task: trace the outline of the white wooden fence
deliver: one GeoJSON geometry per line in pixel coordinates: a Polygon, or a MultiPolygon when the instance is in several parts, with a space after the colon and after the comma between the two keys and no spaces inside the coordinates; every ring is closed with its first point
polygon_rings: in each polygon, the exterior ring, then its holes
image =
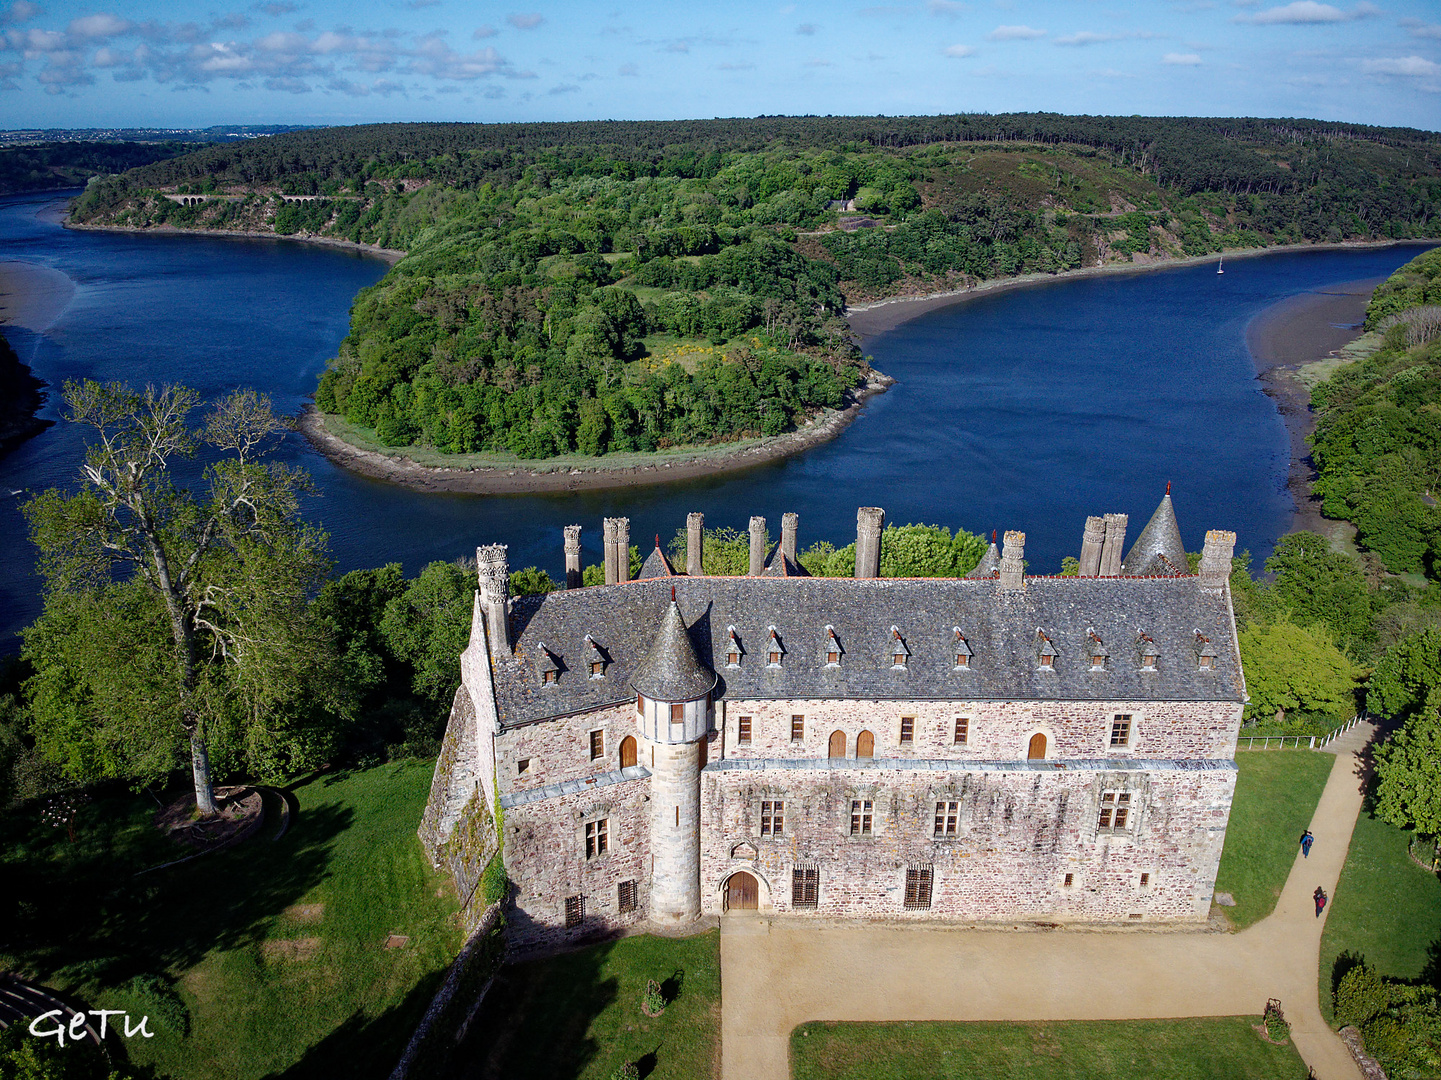
{"type": "Polygon", "coordinates": [[[1238,738],[1237,750],[1304,749],[1322,750],[1349,731],[1365,717],[1359,715],[1325,736],[1242,736],[1238,738]],[[1263,744],[1259,748],[1254,745],[1258,741],[1263,744]]]}

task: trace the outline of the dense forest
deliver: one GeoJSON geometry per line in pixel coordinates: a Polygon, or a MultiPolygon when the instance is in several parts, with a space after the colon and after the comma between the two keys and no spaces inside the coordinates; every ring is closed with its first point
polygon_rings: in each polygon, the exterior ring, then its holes
{"type": "Polygon", "coordinates": [[[773,117],[722,121],[488,125],[387,125],[311,130],[216,146],[96,182],[75,205],[77,223],[273,231],[282,235],[335,237],[407,252],[383,281],[356,299],[349,336],[317,389],[316,402],[392,446],[423,445],[446,453],[501,452],[527,459],[651,450],[785,432],[847,402],[869,373],[843,318],[848,304],[881,297],[963,289],[988,279],[1288,243],[1408,238],[1441,234],[1441,136],[1429,132],[1300,121],[1031,116],[773,117]],[[183,206],[163,193],[227,197],[183,206]]]}
{"type": "Polygon", "coordinates": [[[93,178],[117,173],[184,154],[193,149],[193,144],[177,141],[150,143],[122,142],[66,142],[51,142],[0,148],[0,195],[84,186],[93,178]]]}

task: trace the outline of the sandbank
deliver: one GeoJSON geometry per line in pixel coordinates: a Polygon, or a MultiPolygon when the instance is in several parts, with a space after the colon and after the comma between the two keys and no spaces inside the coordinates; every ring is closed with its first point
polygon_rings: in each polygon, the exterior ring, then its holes
{"type": "Polygon", "coordinates": [[[300,233],[287,235],[271,231],[180,228],[168,225],[141,227],[83,224],[72,221],[67,212],[62,227],[75,230],[169,236],[205,236],[289,241],[330,247],[362,253],[376,257],[393,264],[406,255],[404,251],[328,237],[323,237],[300,233]]]}
{"type": "Polygon", "coordinates": [[[437,466],[417,463],[405,447],[388,451],[359,447],[328,429],[326,416],[310,406],[297,418],[297,427],[320,453],[339,466],[368,477],[424,491],[491,495],[566,492],[630,488],[733,473],[775,462],[832,439],[853,422],[868,397],[885,391],[895,380],[873,371],[869,384],[852,394],[851,403],[841,410],[830,411],[796,431],[777,436],[708,447],[600,458],[569,458],[464,467],[437,466]]]}
{"type": "Polygon", "coordinates": [[[74,282],[63,272],[39,264],[14,260],[0,261],[0,324],[19,327],[41,334],[58,318],[73,297],[75,290],[74,282]]]}

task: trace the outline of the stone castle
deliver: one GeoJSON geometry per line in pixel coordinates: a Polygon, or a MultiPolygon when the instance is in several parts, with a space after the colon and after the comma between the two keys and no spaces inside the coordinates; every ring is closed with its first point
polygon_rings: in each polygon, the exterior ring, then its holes
{"type": "Polygon", "coordinates": [[[686,571],[678,572],[657,545],[635,580],[628,580],[629,519],[605,519],[605,585],[581,588],[580,527],[566,528],[567,590],[509,599],[506,548],[481,547],[472,634],[421,834],[436,865],[449,862],[469,898],[502,820],[504,864],[512,883],[509,933],[518,944],[557,945],[635,926],[681,927],[728,910],[748,909],[805,916],[967,921],[1178,922],[1206,920],[1235,784],[1234,748],[1246,697],[1228,585],[1235,533],[1208,532],[1197,573],[1191,572],[1169,493],[1123,559],[1126,516],[1091,517],[1084,528],[1079,577],[1032,577],[1023,568],[1024,533],[1009,532],[965,579],[881,579],[882,510],[859,510],[855,579],[810,578],[796,560],[796,515],[784,515],[781,541],[768,551],[764,519],[752,518],[749,575],[723,578],[702,573],[702,515],[689,516],[686,571]]]}

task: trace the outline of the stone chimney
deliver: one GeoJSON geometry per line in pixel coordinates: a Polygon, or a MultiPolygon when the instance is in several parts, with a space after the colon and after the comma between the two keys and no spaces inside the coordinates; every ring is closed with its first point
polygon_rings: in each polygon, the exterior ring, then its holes
{"type": "Polygon", "coordinates": [[[581,525],[570,525],[563,528],[567,590],[581,588],[583,581],[581,559],[581,525]]]}
{"type": "Polygon", "coordinates": [[[878,507],[862,507],[858,509],[857,522],[856,560],[855,579],[876,578],[880,576],[880,554],[881,538],[885,517],[883,509],[878,507]]]}
{"type": "Polygon", "coordinates": [[[1227,585],[1232,569],[1232,561],[1237,537],[1234,532],[1219,530],[1209,530],[1206,535],[1198,572],[1202,589],[1220,591],[1227,585]]]}
{"type": "Polygon", "coordinates": [[[752,516],[749,523],[749,576],[760,576],[763,572],[766,553],[766,521],[764,517],[752,516]]]}
{"type": "Polygon", "coordinates": [[[615,527],[615,519],[603,518],[603,563],[605,584],[610,585],[616,582],[614,555],[615,527]]]}
{"type": "Polygon", "coordinates": [[[607,518],[603,519],[605,554],[605,579],[607,584],[629,581],[629,520],[626,516],[617,518],[607,518]]]}
{"type": "Polygon", "coordinates": [[[484,615],[490,654],[493,660],[500,661],[511,653],[508,592],[509,580],[507,545],[489,545],[477,548],[478,590],[481,609],[484,615]]]}
{"type": "Polygon", "coordinates": [[[686,573],[694,577],[703,576],[704,515],[700,513],[690,513],[687,518],[687,550],[686,573]]]}
{"type": "Polygon", "coordinates": [[[784,558],[789,564],[795,565],[796,561],[798,522],[798,515],[794,513],[784,513],[782,520],[781,551],[784,558]]]}
{"type": "Polygon", "coordinates": [[[1128,517],[1124,514],[1105,514],[1104,519],[1104,537],[1100,561],[1099,576],[1120,576],[1128,517]]]}
{"type": "Polygon", "coordinates": [[[1025,533],[1016,531],[1007,531],[1004,536],[1002,555],[999,570],[999,581],[998,588],[1003,591],[1017,591],[1025,589],[1024,576],[1024,555],[1025,533]]]}
{"type": "Polygon", "coordinates": [[[1090,516],[1086,519],[1079,561],[1079,576],[1086,577],[1098,576],[1100,570],[1105,530],[1104,518],[1097,516],[1090,516]]]}

